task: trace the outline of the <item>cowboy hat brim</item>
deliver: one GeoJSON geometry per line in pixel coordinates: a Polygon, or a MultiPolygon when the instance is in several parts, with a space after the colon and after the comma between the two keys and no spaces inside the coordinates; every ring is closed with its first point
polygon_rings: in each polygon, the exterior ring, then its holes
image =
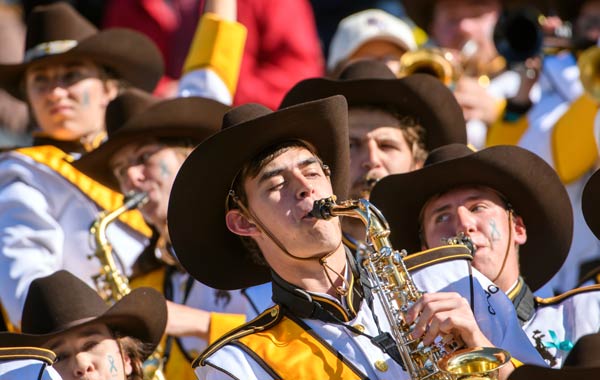
{"type": "Polygon", "coordinates": [[[564,367],[559,369],[530,365],[524,365],[519,367],[509,375],[508,380],[530,380],[534,379],[555,380],[587,380],[595,378],[600,374],[600,367],[591,367],[587,368],[583,367],[564,367]]]}
{"type": "Polygon", "coordinates": [[[584,188],[582,198],[582,211],[586,222],[590,229],[599,240],[600,238],[600,213],[598,212],[600,209],[600,170],[597,170],[588,180],[584,188]]]}
{"type": "Polygon", "coordinates": [[[520,273],[533,291],[537,290],[553,277],[562,265],[568,254],[572,238],[573,224],[572,210],[568,194],[554,170],[535,154],[524,149],[512,146],[495,146],[481,151],[435,163],[413,172],[384,177],[373,189],[370,199],[388,219],[391,229],[390,239],[398,249],[406,248],[409,253],[420,251],[422,247],[419,237],[420,215],[424,206],[434,196],[462,186],[486,186],[502,194],[510,203],[517,214],[523,218],[527,231],[527,242],[519,248],[520,273]]]}
{"type": "Polygon", "coordinates": [[[163,296],[155,290],[150,288],[136,288],[100,315],[82,320],[73,321],[59,330],[44,334],[22,333],[24,339],[31,344],[43,347],[45,343],[52,339],[72,330],[98,323],[106,325],[113,331],[118,332],[120,336],[127,336],[136,338],[145,343],[146,355],[152,353],[159,343],[163,335],[166,326],[167,316],[166,302],[163,296]]]}
{"type": "Polygon", "coordinates": [[[32,64],[48,64],[65,62],[71,60],[88,59],[95,63],[110,69],[121,79],[134,86],[150,92],[154,89],[163,74],[164,68],[162,57],[158,49],[148,37],[136,31],[120,28],[115,28],[101,31],[80,41],[73,48],[61,53],[47,55],[18,64],[6,65],[0,65],[0,86],[16,98],[26,101],[26,95],[23,86],[23,82],[26,71],[32,64]]]}
{"type": "Polygon", "coordinates": [[[287,93],[282,102],[281,107],[286,107],[291,105],[336,95],[343,95],[346,99],[350,108],[360,106],[382,106],[396,110],[400,116],[412,116],[425,130],[425,148],[429,150],[451,143],[467,143],[466,126],[462,110],[451,92],[437,79],[430,75],[424,74],[414,74],[401,79],[377,79],[335,80],[324,78],[318,78],[308,79],[300,82],[287,93]]]}
{"type": "Polygon", "coordinates": [[[347,121],[347,103],[341,95],[287,108],[223,129],[200,144],[188,157],[180,169],[173,185],[168,212],[168,222],[171,240],[178,259],[187,271],[196,279],[213,288],[229,290],[243,288],[268,282],[271,277],[269,268],[254,263],[239,237],[228,230],[225,223],[225,203],[234,179],[242,167],[263,150],[278,143],[296,140],[306,141],[315,147],[319,156],[332,170],[332,183],[335,194],[341,199],[345,199],[347,188],[349,151],[347,121]]]}
{"type": "Polygon", "coordinates": [[[122,126],[114,126],[114,134],[109,133],[109,138],[95,150],[83,156],[72,164],[75,168],[104,185],[116,191],[120,191],[119,184],[112,171],[109,164],[110,160],[117,151],[127,144],[149,138],[188,138],[196,144],[218,131],[223,114],[230,108],[219,102],[209,99],[197,97],[189,97],[185,98],[177,98],[156,103],[140,113],[134,116],[122,126]]]}

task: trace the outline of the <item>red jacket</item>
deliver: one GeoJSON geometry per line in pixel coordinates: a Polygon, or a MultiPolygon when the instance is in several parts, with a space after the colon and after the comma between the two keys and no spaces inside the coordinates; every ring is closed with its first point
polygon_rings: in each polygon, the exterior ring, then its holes
{"type": "MultiPolygon", "coordinates": [[[[301,79],[324,75],[324,63],[311,6],[308,0],[238,0],[238,21],[247,27],[248,33],[237,91],[234,100],[235,105],[251,102],[261,103],[273,109],[277,108],[285,93],[301,79]]],[[[166,74],[172,78],[178,78],[202,9],[203,0],[173,0],[171,6],[162,0],[107,0],[104,24],[107,27],[128,27],[141,31],[153,39],[163,53],[166,63],[166,74]]]]}

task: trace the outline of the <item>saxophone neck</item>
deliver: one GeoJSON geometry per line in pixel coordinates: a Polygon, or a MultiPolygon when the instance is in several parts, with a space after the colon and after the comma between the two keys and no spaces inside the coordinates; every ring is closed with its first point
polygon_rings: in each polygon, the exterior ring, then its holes
{"type": "Polygon", "coordinates": [[[365,225],[367,236],[378,251],[385,246],[392,247],[388,237],[390,232],[389,225],[387,221],[383,215],[372,203],[365,199],[347,200],[336,204],[335,196],[315,201],[311,214],[317,218],[326,220],[333,217],[346,216],[358,219],[365,225]]]}

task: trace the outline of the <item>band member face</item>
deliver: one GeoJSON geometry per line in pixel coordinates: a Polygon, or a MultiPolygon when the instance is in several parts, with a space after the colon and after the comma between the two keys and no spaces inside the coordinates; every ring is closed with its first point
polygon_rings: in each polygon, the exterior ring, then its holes
{"type": "MultiPolygon", "coordinates": [[[[341,241],[341,231],[338,218],[334,218],[327,221],[317,219],[309,215],[313,207],[314,201],[331,196],[333,192],[329,177],[325,174],[318,159],[307,149],[300,147],[291,147],[276,157],[262,168],[255,178],[247,178],[244,184],[248,201],[248,208],[285,247],[293,256],[304,257],[320,256],[336,249],[341,241]]],[[[227,215],[227,224],[229,229],[236,234],[253,237],[262,251],[268,263],[279,273],[279,267],[290,267],[288,259],[265,233],[258,228],[251,218],[240,217],[240,210],[230,210],[227,215]]]]}
{"type": "Polygon", "coordinates": [[[102,79],[102,69],[88,60],[79,60],[68,63],[35,65],[28,69],[25,75],[25,87],[29,102],[36,120],[43,133],[48,136],[61,140],[76,140],[86,136],[92,136],[104,130],[105,107],[117,95],[117,87],[114,81],[102,79]]]}
{"type": "Polygon", "coordinates": [[[117,151],[112,158],[110,164],[124,194],[132,191],[139,192],[147,192],[148,200],[140,209],[145,219],[151,224],[159,228],[166,223],[169,194],[170,194],[176,174],[190,150],[189,148],[173,147],[167,146],[155,140],[151,141],[147,140],[142,142],[129,144],[117,151]]]}
{"type": "Polygon", "coordinates": [[[358,108],[349,108],[349,123],[351,183],[350,198],[368,198],[370,189],[369,180],[378,180],[388,175],[409,172],[419,167],[413,156],[413,150],[407,143],[402,131],[397,127],[399,123],[397,119],[387,112],[381,110],[358,108]]]}
{"type": "Polygon", "coordinates": [[[407,50],[406,48],[397,44],[384,40],[379,40],[376,39],[368,41],[359,47],[349,60],[348,64],[357,60],[366,59],[370,59],[377,60],[386,64],[391,71],[396,74],[399,72],[400,66],[400,58],[407,50]]]}
{"type": "Polygon", "coordinates": [[[118,343],[112,336],[109,329],[103,324],[99,323],[74,329],[47,342],[45,346],[55,352],[57,356],[57,361],[53,366],[64,380],[78,379],[93,380],[124,380],[132,371],[131,360],[126,356],[121,354],[118,343]]]}
{"type": "Polygon", "coordinates": [[[477,49],[477,54],[491,54],[496,51],[493,41],[493,31],[499,15],[501,8],[499,1],[495,0],[438,0],[434,6],[433,17],[431,27],[431,35],[438,45],[445,48],[455,49],[460,51],[469,40],[475,42],[477,49]]]}
{"type": "Polygon", "coordinates": [[[524,244],[527,238],[525,227],[521,218],[514,215],[509,225],[509,212],[498,193],[487,187],[462,187],[447,192],[430,200],[422,210],[422,233],[424,248],[431,248],[444,245],[445,239],[463,233],[471,238],[476,248],[473,260],[473,266],[489,278],[493,280],[498,276],[508,248],[507,262],[499,281],[504,279],[509,282],[508,288],[518,279],[518,246],[524,244]]]}

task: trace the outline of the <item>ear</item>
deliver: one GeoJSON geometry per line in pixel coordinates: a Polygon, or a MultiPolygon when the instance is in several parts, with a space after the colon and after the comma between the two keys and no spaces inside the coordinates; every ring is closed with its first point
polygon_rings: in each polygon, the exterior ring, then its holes
{"type": "Polygon", "coordinates": [[[133,368],[130,357],[126,354],[123,354],[123,370],[125,374],[126,378],[127,377],[132,374],[133,370],[133,368]]]}
{"type": "Polygon", "coordinates": [[[514,240],[516,244],[522,245],[526,243],[527,239],[527,234],[525,225],[523,220],[521,216],[514,215],[513,219],[514,231],[514,240]]]}
{"type": "Polygon", "coordinates": [[[261,233],[258,227],[247,218],[240,210],[236,209],[232,209],[227,212],[226,217],[226,224],[229,230],[233,233],[242,236],[257,236],[261,233]]]}
{"type": "Polygon", "coordinates": [[[418,170],[424,167],[424,161],[420,160],[414,160],[414,162],[412,166],[412,171],[418,170]]]}
{"type": "Polygon", "coordinates": [[[109,79],[105,80],[104,84],[105,92],[107,96],[107,101],[105,105],[106,106],[107,106],[109,102],[115,99],[119,93],[119,85],[116,79],[109,79]]]}

